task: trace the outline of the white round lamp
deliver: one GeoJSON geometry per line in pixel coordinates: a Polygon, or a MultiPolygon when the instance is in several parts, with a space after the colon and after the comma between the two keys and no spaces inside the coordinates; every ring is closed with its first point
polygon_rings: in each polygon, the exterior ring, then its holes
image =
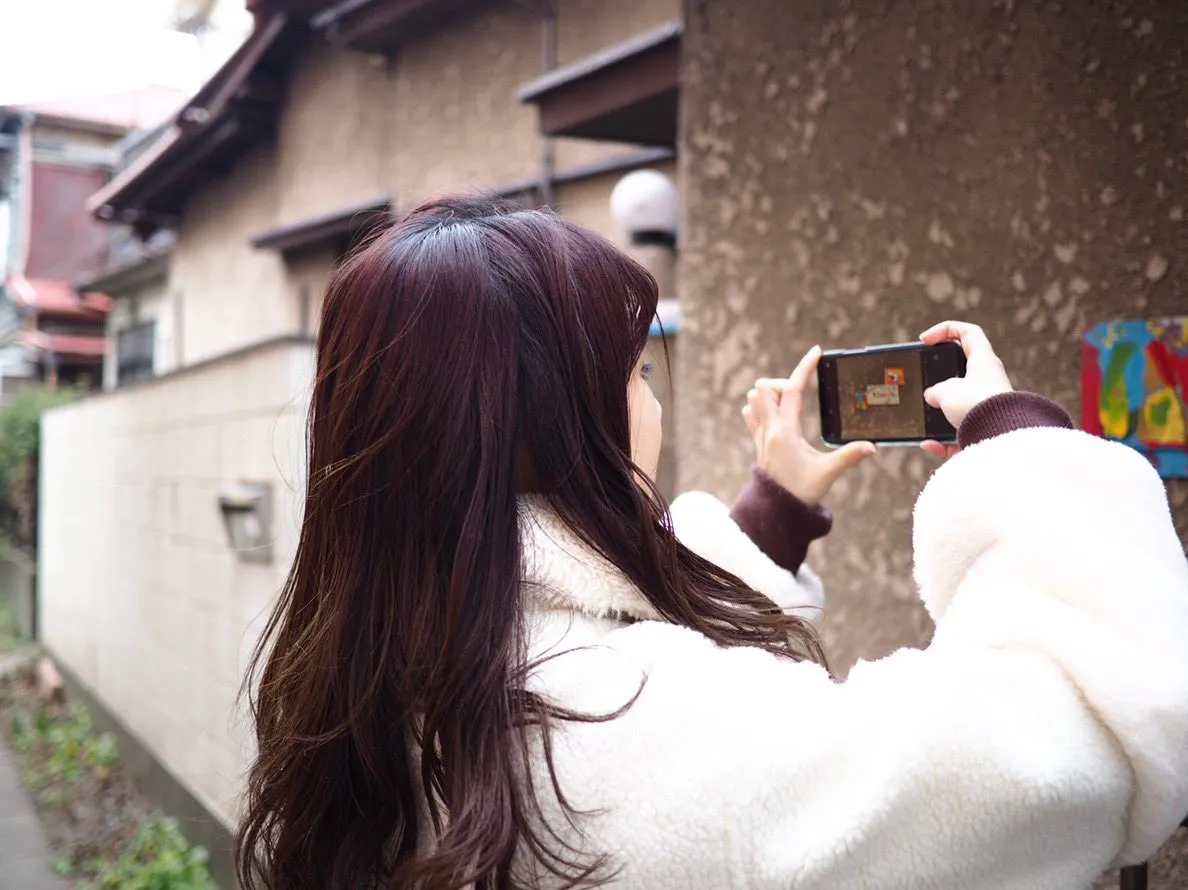
{"type": "Polygon", "coordinates": [[[627,234],[632,245],[652,244],[675,248],[679,221],[679,212],[676,187],[668,177],[656,170],[642,169],[626,174],[616,185],[611,193],[610,202],[612,215],[627,234]]]}

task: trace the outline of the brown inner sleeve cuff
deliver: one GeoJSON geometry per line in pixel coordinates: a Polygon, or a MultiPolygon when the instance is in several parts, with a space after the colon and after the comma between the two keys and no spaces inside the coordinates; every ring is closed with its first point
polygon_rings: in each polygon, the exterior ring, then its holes
{"type": "Polygon", "coordinates": [[[1034,427],[1057,427],[1071,429],[1075,428],[1073,421],[1066,411],[1054,402],[1042,396],[1028,392],[1011,392],[997,395],[987,399],[975,406],[966,417],[958,430],[958,445],[964,448],[993,437],[1019,429],[1034,427]]]}
{"type": "Polygon", "coordinates": [[[832,513],[822,506],[811,507],[787,491],[757,467],[752,467],[752,478],[732,508],[730,516],[747,536],[776,564],[793,573],[798,572],[805,559],[809,545],[816,539],[828,534],[832,526],[832,513]]]}

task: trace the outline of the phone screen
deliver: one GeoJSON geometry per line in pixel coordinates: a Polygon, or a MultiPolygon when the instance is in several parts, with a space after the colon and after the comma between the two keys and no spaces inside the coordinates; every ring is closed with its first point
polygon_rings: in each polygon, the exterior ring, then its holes
{"type": "Polygon", "coordinates": [[[837,369],[840,394],[841,435],[846,440],[923,438],[925,431],[925,421],[922,377],[921,352],[910,353],[866,354],[839,358],[837,369]]]}
{"type": "Polygon", "coordinates": [[[953,441],[956,432],[940,412],[926,405],[922,394],[927,387],[941,380],[964,373],[964,355],[955,343],[928,348],[920,344],[898,344],[857,350],[828,352],[822,358],[819,368],[823,436],[830,445],[862,440],[890,443],[907,443],[931,439],[953,441]]]}

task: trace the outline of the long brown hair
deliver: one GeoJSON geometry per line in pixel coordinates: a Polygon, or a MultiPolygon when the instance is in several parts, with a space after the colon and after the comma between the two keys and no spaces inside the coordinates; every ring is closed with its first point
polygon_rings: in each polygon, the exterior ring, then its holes
{"type": "MultiPolygon", "coordinates": [[[[529,468],[532,487],[581,538],[621,569],[666,620],[696,629],[723,646],[756,646],[788,657],[824,660],[811,627],[680,545],[672,534],[663,503],[631,462],[627,388],[657,306],[657,285],[647,271],[600,237],[549,212],[514,210],[483,199],[447,199],[423,205],[347,260],[329,284],[322,314],[308,438],[308,488],[295,562],[251,664],[258,756],[251,768],[237,850],[239,878],[247,889],[512,887],[511,860],[517,849],[569,886],[604,881],[603,859],[568,845],[541,823],[536,793],[522,777],[531,733],[542,733],[550,772],[549,726],[556,721],[613,719],[615,715],[572,714],[528,693],[517,501],[529,468]]],[[[575,812],[554,780],[553,791],[571,817],[575,812]]]]}

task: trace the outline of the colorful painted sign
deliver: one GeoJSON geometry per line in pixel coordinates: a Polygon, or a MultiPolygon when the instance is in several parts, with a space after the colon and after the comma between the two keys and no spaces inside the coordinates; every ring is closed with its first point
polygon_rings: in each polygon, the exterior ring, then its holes
{"type": "Polygon", "coordinates": [[[1185,423],[1188,410],[1188,316],[1104,323],[1088,330],[1083,342],[1082,386],[1082,429],[1124,443],[1144,453],[1164,478],[1188,478],[1188,434],[1185,423]]]}

